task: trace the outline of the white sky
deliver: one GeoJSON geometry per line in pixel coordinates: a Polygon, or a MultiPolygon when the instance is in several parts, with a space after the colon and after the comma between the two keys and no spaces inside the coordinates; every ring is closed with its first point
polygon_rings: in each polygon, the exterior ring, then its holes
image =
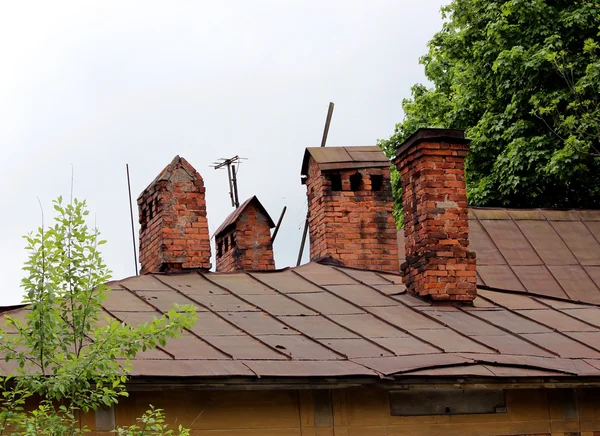
{"type": "Polygon", "coordinates": [[[183,156],[202,174],[206,184],[209,226],[213,232],[231,211],[226,173],[208,167],[217,158],[238,155],[248,158],[239,171],[240,201],[256,193],[275,221],[286,204],[289,208],[275,244],[276,267],[295,265],[306,209],[305,189],[300,183],[300,168],[305,146],[319,146],[329,100],[336,105],[327,145],[372,145],[390,134],[402,115],[401,100],[409,95],[411,85],[425,80],[418,58],[426,52],[426,43],[441,26],[440,6],[449,0],[193,1],[111,1],[93,2],[4,1],[0,3],[0,172],[3,181],[0,221],[0,305],[17,304],[21,299],[21,268],[26,256],[22,236],[41,224],[38,196],[44,208],[47,224],[52,214],[51,200],[62,194],[68,197],[73,164],[75,197],[88,200],[89,208],[107,242],[102,252],[116,279],[134,274],[125,164],[130,163],[133,200],[176,154],[183,156]]]}

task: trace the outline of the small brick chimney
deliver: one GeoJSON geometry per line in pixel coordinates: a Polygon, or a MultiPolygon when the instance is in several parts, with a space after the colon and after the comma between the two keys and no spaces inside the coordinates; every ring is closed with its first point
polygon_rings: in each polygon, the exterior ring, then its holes
{"type": "Polygon", "coordinates": [[[406,261],[402,266],[403,280],[409,291],[434,300],[471,301],[476,297],[476,267],[475,254],[469,251],[469,237],[466,186],[464,171],[464,161],[469,149],[469,141],[465,139],[463,130],[419,129],[398,148],[394,162],[401,176],[406,261]]]}
{"type": "Polygon", "coordinates": [[[255,195],[242,204],[231,214],[227,218],[215,233],[215,238],[217,250],[216,263],[216,271],[221,272],[228,272],[242,270],[262,271],[275,269],[272,239],[269,230],[275,226],[269,215],[255,195]]]}
{"type": "Polygon", "coordinates": [[[140,232],[139,252],[142,274],[161,272],[173,272],[198,269],[208,270],[211,266],[210,259],[211,255],[205,196],[205,189],[202,177],[185,159],[177,156],[169,163],[158,176],[138,197],[140,232]]]}
{"type": "Polygon", "coordinates": [[[310,256],[312,261],[325,256],[330,256],[347,266],[366,269],[398,272],[399,262],[395,222],[392,215],[393,203],[390,182],[390,162],[378,146],[366,147],[318,147],[306,149],[302,170],[302,183],[307,185],[308,207],[308,217],[310,236],[310,256]]]}

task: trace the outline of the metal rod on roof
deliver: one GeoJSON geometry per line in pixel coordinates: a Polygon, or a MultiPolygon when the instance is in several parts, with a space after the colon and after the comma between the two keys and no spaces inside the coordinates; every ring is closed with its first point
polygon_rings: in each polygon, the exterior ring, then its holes
{"type": "MultiPolygon", "coordinates": [[[[330,102],[329,104],[327,116],[323,134],[321,145],[321,147],[325,147],[327,139],[329,129],[333,113],[334,107],[334,103],[330,102]]],[[[304,228],[304,230],[297,262],[297,266],[299,266],[301,261],[306,240],[307,233],[308,229],[308,224],[309,214],[310,210],[308,210],[304,228]]]]}
{"type": "Polygon", "coordinates": [[[274,242],[277,235],[282,222],[282,221],[287,209],[287,206],[284,206],[278,221],[271,239],[271,242],[274,242]]]}
{"type": "Polygon", "coordinates": [[[231,166],[232,176],[232,180],[231,178],[233,185],[235,206],[236,210],[239,206],[238,188],[237,183],[236,166],[232,164],[231,166]]]}
{"type": "Polygon", "coordinates": [[[130,176],[128,163],[126,165],[127,180],[129,199],[131,226],[132,235],[133,251],[134,261],[136,276],[138,275],[138,266],[136,248],[136,244],[134,224],[133,210],[132,201],[130,181],[130,176]]]}
{"type": "Polygon", "coordinates": [[[232,207],[235,207],[234,197],[233,190],[232,179],[231,170],[231,166],[229,165],[227,165],[228,174],[228,178],[230,190],[229,192],[230,196],[231,202],[232,207]]]}
{"type": "Polygon", "coordinates": [[[321,145],[321,147],[325,147],[327,139],[329,129],[333,113],[334,108],[334,104],[335,103],[331,102],[329,104],[327,116],[323,134],[321,145]]]}
{"type": "Polygon", "coordinates": [[[307,213],[307,217],[305,221],[305,225],[304,227],[302,240],[298,257],[296,266],[300,265],[303,253],[307,235],[308,229],[308,211],[307,213]]]}

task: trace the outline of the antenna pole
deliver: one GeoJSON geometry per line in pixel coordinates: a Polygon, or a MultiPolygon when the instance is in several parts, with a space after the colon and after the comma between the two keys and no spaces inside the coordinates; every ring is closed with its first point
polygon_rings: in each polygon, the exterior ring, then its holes
{"type": "Polygon", "coordinates": [[[287,206],[284,206],[278,221],[271,239],[272,242],[274,242],[277,235],[282,222],[282,221],[287,209],[287,206]]]}
{"type": "Polygon", "coordinates": [[[229,185],[230,189],[229,193],[230,195],[231,203],[232,207],[236,207],[234,200],[233,188],[232,181],[231,164],[227,164],[228,176],[229,185]]]}
{"type": "Polygon", "coordinates": [[[231,165],[232,176],[231,181],[232,179],[234,197],[235,205],[236,210],[239,206],[238,188],[237,183],[237,177],[236,173],[237,173],[235,165],[231,165]]]}
{"type": "MultiPolygon", "coordinates": [[[[329,105],[321,145],[321,147],[325,147],[327,139],[329,129],[333,113],[334,107],[334,103],[330,101],[329,105]]],[[[304,228],[302,239],[296,266],[299,266],[301,261],[306,240],[307,233],[308,229],[308,222],[310,210],[307,210],[307,215],[304,228]]]]}
{"type": "Polygon", "coordinates": [[[299,266],[301,262],[305,244],[308,230],[308,211],[307,214],[307,219],[306,217],[303,233],[302,239],[296,266],[299,266]]]}
{"type": "Polygon", "coordinates": [[[132,239],[133,247],[133,252],[135,268],[136,276],[138,275],[138,266],[136,250],[136,245],[134,225],[133,210],[131,193],[130,178],[129,167],[127,163],[126,165],[127,180],[129,199],[130,212],[131,224],[132,239]]]}
{"type": "Polygon", "coordinates": [[[329,104],[327,116],[323,134],[322,138],[321,147],[325,147],[327,139],[329,129],[333,113],[334,108],[334,104],[335,103],[331,102],[329,104]]]}
{"type": "Polygon", "coordinates": [[[229,159],[221,158],[216,162],[211,165],[209,165],[215,169],[220,169],[227,166],[229,187],[230,189],[229,194],[231,201],[232,207],[239,208],[239,201],[237,181],[237,172],[241,163],[241,161],[247,158],[241,158],[237,155],[229,159]],[[237,170],[236,167],[236,162],[237,164],[237,170]]]}

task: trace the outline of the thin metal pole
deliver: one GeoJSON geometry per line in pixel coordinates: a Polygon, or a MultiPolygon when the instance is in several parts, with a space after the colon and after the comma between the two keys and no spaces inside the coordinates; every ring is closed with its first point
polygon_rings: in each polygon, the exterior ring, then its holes
{"type": "MultiPolygon", "coordinates": [[[[323,134],[321,145],[321,147],[325,147],[334,108],[334,103],[330,102],[329,104],[327,116],[323,134]]],[[[307,215],[305,223],[303,235],[301,243],[300,249],[296,266],[299,266],[301,261],[306,240],[308,228],[308,221],[309,217],[310,209],[307,211],[307,215]]]]}
{"type": "Polygon", "coordinates": [[[287,206],[284,206],[278,221],[271,239],[272,242],[274,242],[277,235],[282,222],[282,221],[287,209],[287,206]]]}
{"type": "Polygon", "coordinates": [[[299,266],[301,262],[302,257],[305,244],[308,230],[308,213],[307,216],[307,220],[306,218],[303,234],[302,240],[298,257],[296,266],[299,266]]]}
{"type": "Polygon", "coordinates": [[[234,191],[235,207],[238,208],[239,206],[239,202],[238,191],[237,182],[236,169],[235,165],[231,165],[232,173],[232,178],[234,191]]]}
{"type": "Polygon", "coordinates": [[[129,197],[130,212],[131,224],[132,238],[133,248],[133,252],[135,267],[136,277],[138,274],[138,266],[136,249],[136,245],[134,225],[133,209],[131,192],[129,166],[126,163],[127,181],[129,197]]]}
{"type": "Polygon", "coordinates": [[[325,147],[327,139],[329,129],[331,121],[334,108],[334,104],[335,103],[331,102],[329,104],[327,116],[323,134],[321,145],[321,147],[325,147]]]}
{"type": "Polygon", "coordinates": [[[229,192],[232,206],[235,207],[234,196],[233,191],[232,180],[231,167],[231,163],[228,163],[227,166],[228,174],[228,178],[230,189],[230,191],[229,192]]]}

